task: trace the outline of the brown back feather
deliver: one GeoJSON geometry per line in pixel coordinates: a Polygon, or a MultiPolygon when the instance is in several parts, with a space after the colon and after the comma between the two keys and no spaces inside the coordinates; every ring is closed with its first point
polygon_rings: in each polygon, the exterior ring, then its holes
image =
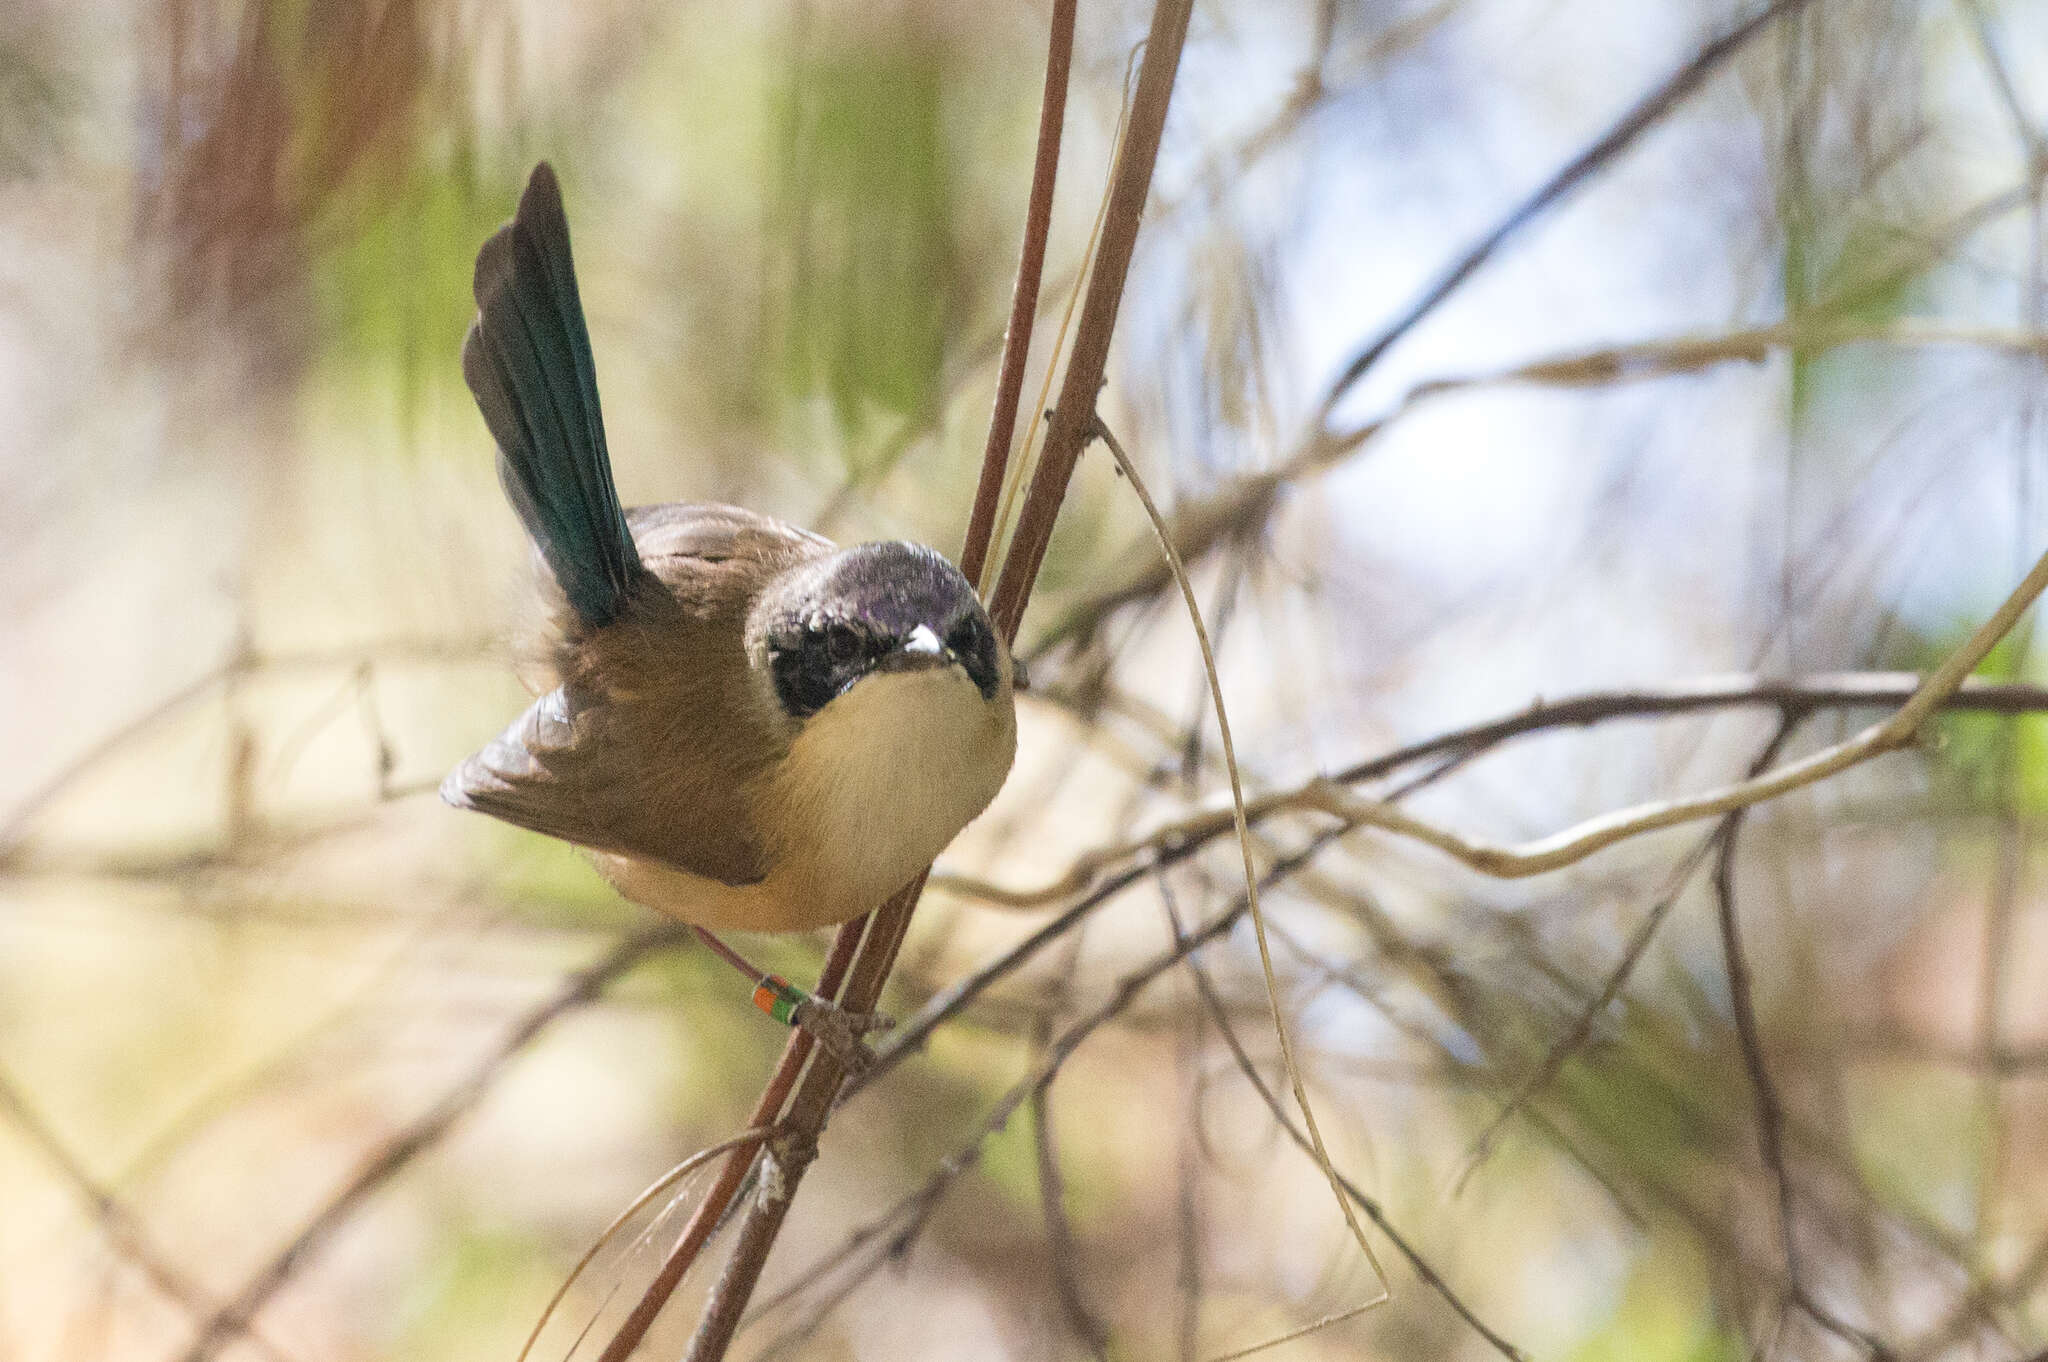
{"type": "Polygon", "coordinates": [[[635,508],[627,514],[647,574],[614,624],[558,639],[557,688],[541,698],[502,735],[452,773],[442,791],[449,802],[591,848],[644,857],[729,884],[751,883],[767,875],[767,852],[753,819],[758,780],[787,753],[792,726],[751,672],[743,641],[748,612],[761,591],[783,571],[833,550],[827,540],[740,508],[704,503],[635,508]]]}

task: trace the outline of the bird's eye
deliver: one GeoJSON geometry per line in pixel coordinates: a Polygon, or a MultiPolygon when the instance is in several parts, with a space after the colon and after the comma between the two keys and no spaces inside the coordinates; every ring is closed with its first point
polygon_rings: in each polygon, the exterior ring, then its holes
{"type": "Polygon", "coordinates": [[[968,616],[955,624],[946,641],[948,647],[961,656],[972,656],[978,653],[984,641],[984,626],[978,616],[968,616]]]}
{"type": "Polygon", "coordinates": [[[826,650],[832,662],[844,664],[853,660],[862,652],[861,638],[853,627],[841,622],[835,622],[828,627],[826,634],[826,650]]]}

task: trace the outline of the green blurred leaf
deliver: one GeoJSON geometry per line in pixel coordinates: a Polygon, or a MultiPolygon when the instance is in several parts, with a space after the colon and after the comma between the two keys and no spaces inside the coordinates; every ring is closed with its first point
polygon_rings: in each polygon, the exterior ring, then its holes
{"type": "Polygon", "coordinates": [[[411,1280],[397,1355],[448,1360],[501,1357],[505,1342],[478,1328],[478,1320],[503,1320],[507,1338],[523,1331],[532,1300],[543,1299],[559,1279],[559,1269],[533,1237],[469,1224],[451,1224],[433,1252],[424,1258],[429,1270],[411,1280]]]}
{"type": "Polygon", "coordinates": [[[31,175],[60,152],[62,124],[71,113],[75,99],[65,79],[44,55],[19,42],[0,42],[0,180],[31,175]]]}
{"type": "Polygon", "coordinates": [[[869,36],[855,42],[808,45],[796,60],[778,99],[783,148],[782,179],[771,212],[771,231],[785,263],[787,292],[779,363],[764,363],[763,372],[779,372],[786,397],[825,397],[844,433],[859,434],[876,413],[923,418],[938,405],[948,302],[955,289],[951,237],[954,190],[946,159],[943,124],[944,52],[936,44],[869,36]]]}
{"type": "Polygon", "coordinates": [[[516,179],[494,180],[481,176],[469,154],[459,151],[441,164],[413,164],[393,184],[362,187],[339,206],[327,236],[329,247],[314,264],[313,278],[325,360],[344,378],[358,381],[368,400],[395,400],[402,422],[410,426],[433,385],[460,383],[456,354],[473,309],[471,282],[476,249],[508,214],[519,193],[516,179]]]}
{"type": "MultiPolygon", "coordinates": [[[[1936,760],[1930,765],[1936,781],[1933,793],[1936,801],[1979,812],[2005,808],[2008,796],[2002,784],[2010,757],[2011,805],[2025,815],[2048,811],[2048,722],[2041,716],[2007,716],[1983,713],[1956,712],[1941,716],[1936,760]]],[[[1974,673],[1992,680],[2039,680],[2039,668],[2033,659],[2031,631],[2023,620],[2021,627],[2000,641],[1974,673]]],[[[1959,620],[1938,634],[1913,636],[1898,655],[1897,666],[1922,673],[1932,670],[1981,623],[1973,617],[1959,620]]]]}
{"type": "Polygon", "coordinates": [[[1719,1323],[1700,1284],[1702,1265],[1688,1254],[1654,1245],[1633,1268],[1606,1323],[1569,1356],[1576,1362],[1739,1362],[1746,1354],[1742,1341],[1719,1323]]]}

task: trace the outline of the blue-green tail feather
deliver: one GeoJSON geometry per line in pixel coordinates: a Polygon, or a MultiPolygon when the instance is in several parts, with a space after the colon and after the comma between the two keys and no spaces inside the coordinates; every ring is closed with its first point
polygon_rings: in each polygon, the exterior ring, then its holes
{"type": "Polygon", "coordinates": [[[499,473],[509,499],[580,619],[595,628],[615,621],[642,568],[610,472],[593,360],[574,273],[567,223],[554,173],[544,161],[533,172],[514,219],[491,237],[478,254],[473,291],[480,310],[463,343],[463,372],[499,448],[499,473]]]}

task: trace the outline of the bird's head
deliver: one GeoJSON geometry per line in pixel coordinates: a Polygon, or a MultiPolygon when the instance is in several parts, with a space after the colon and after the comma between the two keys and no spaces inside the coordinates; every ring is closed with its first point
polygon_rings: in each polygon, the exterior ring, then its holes
{"type": "Polygon", "coordinates": [[[1012,663],[971,586],[957,568],[933,549],[893,540],[859,545],[790,571],[764,591],[749,620],[748,647],[756,666],[770,679],[777,703],[792,720],[802,723],[870,677],[956,668],[986,702],[1008,704],[1012,663]]]}

